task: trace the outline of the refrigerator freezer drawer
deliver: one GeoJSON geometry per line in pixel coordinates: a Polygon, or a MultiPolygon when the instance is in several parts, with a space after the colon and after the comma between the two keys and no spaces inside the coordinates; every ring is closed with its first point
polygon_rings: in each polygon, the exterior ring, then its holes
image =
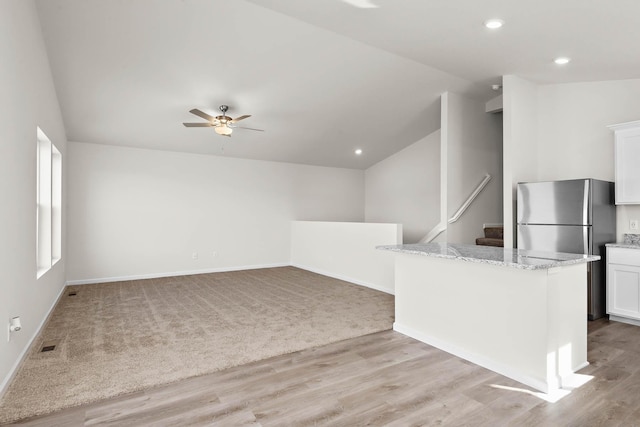
{"type": "Polygon", "coordinates": [[[582,254],[591,254],[592,245],[591,226],[541,225],[518,225],[518,248],[523,249],[554,252],[560,252],[582,254]]]}
{"type": "Polygon", "coordinates": [[[573,180],[549,182],[527,183],[520,183],[517,187],[517,223],[524,224],[591,225],[590,192],[591,180],[582,179],[580,180],[573,180]]]}

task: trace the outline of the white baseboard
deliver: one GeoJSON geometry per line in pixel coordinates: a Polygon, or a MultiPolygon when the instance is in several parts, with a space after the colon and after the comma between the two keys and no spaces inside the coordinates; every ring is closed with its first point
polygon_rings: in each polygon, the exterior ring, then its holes
{"type": "Polygon", "coordinates": [[[609,316],[609,320],[618,322],[625,323],[637,326],[640,326],[640,320],[636,319],[628,318],[620,316],[610,314],[609,316]]]}
{"type": "Polygon", "coordinates": [[[346,276],[303,265],[286,263],[275,263],[273,264],[265,264],[244,266],[217,268],[197,270],[172,272],[142,274],[138,275],[122,276],[106,277],[89,279],[67,280],[66,286],[91,284],[148,279],[211,273],[224,272],[269,268],[292,266],[298,268],[366,287],[393,295],[393,290],[346,276]]]}
{"type": "Polygon", "coordinates": [[[374,284],[365,282],[363,281],[346,276],[307,266],[294,263],[291,264],[291,266],[326,276],[341,280],[376,290],[389,294],[394,295],[394,290],[374,284]]]}
{"type": "Polygon", "coordinates": [[[8,388],[8,386],[14,378],[18,371],[20,366],[35,340],[39,335],[43,327],[49,319],[54,309],[60,300],[67,286],[62,286],[58,295],[48,310],[46,314],[34,332],[34,333],[18,357],[6,376],[0,384],[0,399],[3,397],[8,388]]]}
{"type": "Polygon", "coordinates": [[[291,265],[288,263],[275,263],[273,264],[265,264],[244,266],[216,268],[197,270],[172,272],[154,273],[135,275],[97,278],[72,280],[67,281],[67,285],[80,285],[101,283],[148,279],[167,277],[181,276],[201,274],[247,270],[267,268],[285,267],[291,265]]]}
{"type": "Polygon", "coordinates": [[[558,378],[558,384],[548,384],[541,380],[517,372],[512,368],[503,364],[487,358],[467,351],[461,348],[405,326],[398,324],[396,321],[393,326],[394,330],[417,340],[430,345],[458,357],[466,360],[519,382],[546,393],[548,393],[560,388],[560,382],[558,378]]]}

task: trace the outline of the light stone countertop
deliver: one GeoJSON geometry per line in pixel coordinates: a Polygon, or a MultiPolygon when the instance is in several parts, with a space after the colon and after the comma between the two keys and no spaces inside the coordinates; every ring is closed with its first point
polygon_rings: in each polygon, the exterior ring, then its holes
{"type": "Polygon", "coordinates": [[[635,250],[640,249],[640,245],[636,244],[618,243],[608,243],[604,246],[609,247],[618,248],[637,249],[635,250]]]}
{"type": "Polygon", "coordinates": [[[377,249],[395,252],[440,258],[457,260],[530,270],[547,269],[599,260],[601,256],[535,251],[451,243],[428,243],[426,244],[414,244],[379,246],[377,249]]]}
{"type": "Polygon", "coordinates": [[[619,243],[609,243],[604,246],[608,247],[624,248],[633,249],[640,249],[640,234],[624,234],[624,241],[619,243]]]}

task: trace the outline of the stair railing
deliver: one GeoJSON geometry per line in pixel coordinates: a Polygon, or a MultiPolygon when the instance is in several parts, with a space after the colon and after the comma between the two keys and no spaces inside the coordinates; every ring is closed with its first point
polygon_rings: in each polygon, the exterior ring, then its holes
{"type": "Polygon", "coordinates": [[[492,178],[490,174],[486,174],[483,179],[460,207],[454,214],[454,215],[445,222],[440,221],[425,237],[421,239],[419,243],[428,243],[432,241],[447,229],[447,225],[455,222],[462,216],[479,194],[486,186],[491,179],[492,178]]]}

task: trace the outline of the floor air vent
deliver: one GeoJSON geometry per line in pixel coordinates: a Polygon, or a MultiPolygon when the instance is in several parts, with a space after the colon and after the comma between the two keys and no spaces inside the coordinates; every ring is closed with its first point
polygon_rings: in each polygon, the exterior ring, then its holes
{"type": "Polygon", "coordinates": [[[76,296],[77,294],[77,292],[76,291],[72,291],[68,293],[68,296],[76,296]]]}
{"type": "Polygon", "coordinates": [[[55,350],[56,346],[54,345],[47,345],[42,347],[41,352],[49,352],[55,350]]]}

